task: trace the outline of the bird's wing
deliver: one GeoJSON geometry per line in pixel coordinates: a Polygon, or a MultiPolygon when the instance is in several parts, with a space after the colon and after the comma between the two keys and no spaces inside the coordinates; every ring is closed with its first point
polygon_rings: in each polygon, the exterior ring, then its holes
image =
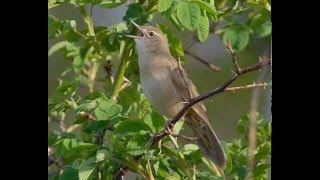
{"type": "MultiPolygon", "coordinates": [[[[173,66],[173,70],[171,72],[170,77],[173,84],[179,94],[183,100],[184,101],[188,101],[192,98],[194,98],[200,95],[195,86],[188,76],[185,70],[181,67],[179,65],[175,59],[171,58],[171,62],[173,66]]],[[[200,102],[192,106],[192,109],[200,116],[204,119],[207,120],[206,110],[205,107],[202,102],[200,102]]]]}

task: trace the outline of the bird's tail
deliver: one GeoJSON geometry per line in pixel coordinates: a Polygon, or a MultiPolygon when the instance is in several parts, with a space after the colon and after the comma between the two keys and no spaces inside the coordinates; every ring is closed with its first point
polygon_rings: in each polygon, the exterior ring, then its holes
{"type": "Polygon", "coordinates": [[[209,159],[213,161],[213,163],[221,169],[224,169],[226,162],[225,154],[223,149],[213,129],[207,120],[204,120],[202,117],[195,113],[189,113],[186,117],[185,121],[189,127],[193,130],[194,135],[198,138],[197,143],[200,149],[209,159]]]}

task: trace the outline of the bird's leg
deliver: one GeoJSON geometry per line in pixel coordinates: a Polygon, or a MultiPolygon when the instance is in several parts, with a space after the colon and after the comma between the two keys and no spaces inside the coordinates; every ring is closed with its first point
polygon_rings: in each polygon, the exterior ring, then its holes
{"type": "MultiPolygon", "coordinates": [[[[153,140],[154,142],[155,137],[156,139],[156,135],[155,135],[150,131],[148,131],[148,135],[149,134],[151,138],[148,142],[147,144],[150,144],[153,140]]],[[[161,146],[162,140],[161,138],[157,143],[157,145],[159,149],[159,153],[157,154],[160,154],[162,150],[161,146]]]]}
{"type": "Polygon", "coordinates": [[[167,123],[166,121],[165,128],[164,129],[165,133],[172,135],[174,133],[170,130],[173,129],[174,125],[170,122],[172,121],[168,121],[167,123]]]}

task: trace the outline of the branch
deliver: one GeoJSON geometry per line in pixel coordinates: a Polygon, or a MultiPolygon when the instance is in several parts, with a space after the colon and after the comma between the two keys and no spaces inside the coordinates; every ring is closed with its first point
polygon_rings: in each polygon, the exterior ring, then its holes
{"type": "Polygon", "coordinates": [[[241,90],[246,89],[258,87],[262,87],[266,88],[264,87],[269,85],[265,82],[264,83],[260,83],[256,84],[255,83],[253,84],[241,86],[235,87],[228,87],[223,90],[226,91],[233,91],[233,92],[237,90],[241,90]]]}
{"type": "Polygon", "coordinates": [[[85,35],[81,33],[76,29],[72,29],[74,32],[80,36],[85,40],[89,39],[85,36],[85,35]]]}
{"type": "MultiPolygon", "coordinates": [[[[186,104],[176,115],[176,116],[169,121],[169,126],[172,130],[173,127],[184,114],[186,114],[189,109],[195,104],[206,99],[222,92],[229,91],[227,90],[226,90],[231,83],[235,81],[238,77],[242,75],[252,71],[259,70],[263,67],[271,64],[271,60],[266,61],[262,61],[259,57],[259,62],[255,64],[245,68],[241,69],[238,65],[235,56],[235,54],[232,49],[230,45],[230,44],[225,46],[230,48],[229,50],[233,58],[233,62],[235,66],[237,69],[237,71],[232,73],[229,79],[222,85],[197,97],[190,99],[186,104]]],[[[148,151],[154,144],[156,144],[163,138],[167,135],[170,134],[166,129],[164,129],[156,135],[152,137],[153,138],[149,141],[149,145],[146,146],[148,151]]],[[[125,172],[128,172],[129,168],[128,166],[122,166],[121,170],[122,171],[117,173],[114,177],[115,180],[121,179],[122,176],[124,176],[125,172]]],[[[141,155],[136,156],[132,157],[137,161],[144,155],[142,153],[141,155]]],[[[245,89],[243,88],[237,87],[233,87],[233,88],[240,89],[245,89]]],[[[253,85],[249,85],[247,86],[251,86],[253,85]]]]}
{"type": "Polygon", "coordinates": [[[232,56],[234,66],[236,67],[236,71],[239,72],[241,71],[241,69],[239,65],[238,64],[235,53],[232,48],[230,44],[230,42],[228,39],[226,46],[225,44],[226,47],[229,51],[232,56]]]}
{"type": "Polygon", "coordinates": [[[132,41],[126,40],[124,50],[123,48],[123,53],[122,53],[120,62],[119,67],[115,75],[115,79],[113,84],[111,92],[111,96],[114,101],[116,101],[119,94],[119,90],[123,81],[123,79],[127,63],[129,57],[128,56],[130,51],[132,47],[133,46],[132,41]]]}
{"type": "Polygon", "coordinates": [[[216,65],[210,63],[206,61],[194,54],[187,50],[184,50],[185,54],[186,54],[197,60],[207,66],[214,71],[220,71],[221,68],[216,65]]]}

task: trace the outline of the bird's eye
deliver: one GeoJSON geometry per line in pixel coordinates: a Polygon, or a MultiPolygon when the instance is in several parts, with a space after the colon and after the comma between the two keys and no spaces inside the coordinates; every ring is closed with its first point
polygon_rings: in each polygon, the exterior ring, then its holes
{"type": "Polygon", "coordinates": [[[149,32],[149,35],[152,36],[154,35],[154,32],[149,32]]]}

